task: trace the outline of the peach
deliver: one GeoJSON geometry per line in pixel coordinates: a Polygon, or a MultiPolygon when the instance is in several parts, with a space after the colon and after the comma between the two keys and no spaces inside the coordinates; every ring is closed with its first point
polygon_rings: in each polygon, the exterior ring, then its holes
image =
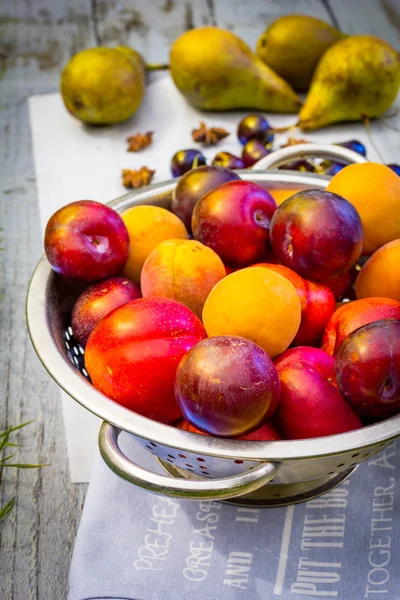
{"type": "Polygon", "coordinates": [[[367,324],[384,319],[400,319],[400,302],[391,299],[377,297],[356,300],[352,302],[344,304],[335,311],[329,320],[325,328],[323,335],[321,349],[332,355],[336,354],[341,343],[351,332],[367,324]]]}
{"type": "Polygon", "coordinates": [[[400,238],[386,244],[377,250],[368,260],[359,273],[356,282],[356,292],[357,298],[376,297],[382,297],[389,298],[400,301],[400,238]]]}
{"type": "Polygon", "coordinates": [[[175,215],[167,210],[157,206],[145,205],[141,206],[136,206],[126,210],[121,215],[122,219],[125,224],[128,231],[130,244],[129,256],[127,260],[122,274],[137,283],[140,283],[140,276],[143,265],[146,259],[160,242],[171,239],[188,239],[188,233],[182,221],[175,215]]]}
{"type": "Polygon", "coordinates": [[[368,162],[366,163],[348,165],[337,173],[328,184],[327,190],[344,197],[356,208],[361,218],[364,234],[363,255],[370,255],[383,245],[400,237],[399,201],[400,197],[400,178],[392,169],[385,165],[377,163],[368,162]]]}
{"type": "Polygon", "coordinates": [[[93,330],[87,342],[84,358],[86,367],[95,388],[116,402],[137,413],[160,422],[168,423],[178,419],[181,415],[173,393],[177,367],[183,355],[197,343],[206,337],[206,333],[199,319],[186,307],[170,299],[158,298],[143,298],[131,301],[117,308],[102,319],[93,330]]]}
{"type": "Polygon", "coordinates": [[[247,338],[259,345],[272,357],[282,352],[288,347],[293,340],[299,328],[301,316],[301,304],[295,288],[284,276],[262,267],[250,267],[231,273],[214,286],[205,303],[203,311],[203,320],[208,336],[235,335],[247,338]]]}
{"type": "Polygon", "coordinates": [[[161,297],[170,298],[182,303],[192,310],[201,319],[203,307],[209,293],[216,283],[224,277],[226,273],[224,265],[218,255],[210,248],[194,240],[169,240],[159,244],[148,257],[144,264],[141,275],[141,288],[144,297],[161,297]]]}

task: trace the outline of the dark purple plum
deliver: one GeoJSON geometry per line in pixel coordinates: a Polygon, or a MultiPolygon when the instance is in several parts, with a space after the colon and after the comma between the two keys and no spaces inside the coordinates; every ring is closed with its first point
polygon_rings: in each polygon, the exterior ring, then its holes
{"type": "Polygon", "coordinates": [[[387,166],[391,169],[398,175],[400,176],[400,165],[393,163],[391,163],[386,165],[387,166]]]}
{"type": "Polygon", "coordinates": [[[142,297],[139,286],[135,283],[123,277],[114,277],[105,279],[90,286],[79,296],[73,308],[72,315],[72,327],[74,336],[83,348],[85,347],[88,337],[98,322],[105,316],[116,308],[128,302],[142,297]]]}
{"type": "Polygon", "coordinates": [[[300,160],[293,161],[284,165],[278,168],[285,170],[291,170],[303,172],[314,172],[315,170],[313,163],[307,160],[303,159],[298,159],[300,160]]]}
{"type": "Polygon", "coordinates": [[[247,167],[244,162],[241,158],[236,156],[229,152],[219,152],[214,158],[211,165],[223,167],[227,169],[243,169],[247,167]]]}
{"type": "Polygon", "coordinates": [[[337,381],[340,391],[347,401],[360,416],[383,418],[391,416],[400,412],[400,320],[378,320],[355,330],[346,337],[341,344],[336,355],[336,364],[335,369],[337,381]]]}
{"type": "Polygon", "coordinates": [[[237,135],[241,144],[244,145],[251,140],[256,139],[265,144],[271,144],[274,139],[274,135],[270,126],[266,118],[258,114],[249,114],[241,120],[238,126],[237,135]]]}
{"type": "Polygon", "coordinates": [[[217,253],[226,266],[234,268],[245,267],[262,260],[268,247],[270,221],[276,209],[276,203],[271,194],[264,187],[252,182],[241,180],[226,183],[204,195],[197,203],[194,209],[192,219],[192,229],[194,238],[209,247],[217,253]]]}
{"type": "Polygon", "coordinates": [[[270,236],[274,253],[281,260],[283,264],[307,279],[320,280],[338,276],[347,271],[355,264],[361,254],[363,243],[363,232],[360,216],[352,204],[337,194],[317,189],[313,189],[296,193],[281,204],[275,212],[271,222],[270,231],[270,236]]]}
{"type": "Polygon", "coordinates": [[[271,150],[267,149],[264,144],[260,141],[256,139],[248,140],[243,149],[242,158],[247,168],[252,166],[261,159],[271,153],[271,150]]]}
{"type": "Polygon", "coordinates": [[[199,151],[195,149],[188,149],[184,150],[181,150],[175,153],[171,161],[171,172],[174,177],[179,177],[190,170],[199,166],[206,165],[206,160],[203,154],[199,151]]]}
{"type": "Polygon", "coordinates": [[[334,162],[330,162],[330,163],[323,172],[324,175],[333,176],[345,167],[346,165],[340,163],[334,162]]]}
{"type": "Polygon", "coordinates": [[[334,144],[351,150],[365,157],[366,157],[367,154],[366,149],[364,144],[357,140],[351,140],[345,142],[334,144]]]}
{"type": "Polygon", "coordinates": [[[223,167],[213,166],[201,166],[196,169],[192,169],[182,176],[172,194],[171,211],[182,220],[189,232],[191,232],[191,220],[194,207],[199,199],[204,195],[213,189],[226,182],[240,179],[238,175],[232,171],[223,167]]]}
{"type": "Polygon", "coordinates": [[[175,397],[185,419],[196,428],[208,434],[225,437],[237,437],[255,430],[274,413],[279,401],[280,389],[278,374],[273,362],[263,349],[250,340],[236,336],[221,336],[206,339],[197,344],[182,358],[178,366],[175,387],[175,397]]]}

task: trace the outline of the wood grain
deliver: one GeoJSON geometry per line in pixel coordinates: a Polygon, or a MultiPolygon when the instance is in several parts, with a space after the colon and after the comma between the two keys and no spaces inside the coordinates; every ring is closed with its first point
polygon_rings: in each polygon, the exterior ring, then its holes
{"type": "MultiPolygon", "coordinates": [[[[0,243],[5,249],[0,255],[0,429],[30,419],[36,419],[35,423],[16,434],[14,440],[24,445],[18,452],[19,462],[48,462],[51,466],[38,470],[3,470],[0,483],[0,506],[15,495],[18,504],[0,526],[0,600],[61,600],[66,597],[69,565],[86,486],[70,484],[59,393],[36,357],[28,339],[25,323],[24,308],[27,285],[34,266],[42,252],[26,98],[33,94],[57,91],[61,68],[76,51],[97,44],[130,43],[143,53],[148,62],[165,62],[168,58],[168,49],[174,38],[186,29],[204,24],[216,24],[233,30],[253,46],[257,37],[275,17],[292,12],[311,14],[339,24],[348,33],[373,33],[398,46],[400,39],[400,20],[397,0],[366,0],[359,2],[344,0],[186,0],[141,0],[137,2],[105,0],[0,0],[0,171],[2,175],[0,186],[0,243]]],[[[386,160],[399,161],[398,135],[389,119],[373,126],[373,132],[379,132],[380,148],[386,160]]]]}
{"type": "Polygon", "coordinates": [[[77,49],[94,43],[89,3],[75,0],[71,3],[16,1],[2,2],[0,10],[0,66],[2,73],[0,123],[0,167],[1,177],[0,222],[3,251],[0,257],[0,338],[3,342],[0,357],[0,431],[7,426],[36,418],[35,423],[19,432],[13,439],[24,446],[18,451],[18,461],[34,463],[44,462],[52,465],[41,470],[4,469],[1,475],[0,506],[13,497],[17,497],[17,505],[0,526],[0,596],[1,600],[22,599],[61,599],[66,597],[69,563],[86,487],[69,484],[68,466],[59,392],[38,361],[27,337],[24,309],[27,285],[34,266],[42,252],[26,98],[30,95],[57,90],[60,68],[77,49]]]}

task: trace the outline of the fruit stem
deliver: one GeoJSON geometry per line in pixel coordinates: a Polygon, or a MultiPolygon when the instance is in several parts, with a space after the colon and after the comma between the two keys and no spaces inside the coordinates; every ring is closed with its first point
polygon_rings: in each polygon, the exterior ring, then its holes
{"type": "Polygon", "coordinates": [[[160,70],[164,70],[169,69],[169,65],[167,64],[146,64],[145,68],[149,71],[160,70]]]}
{"type": "Polygon", "coordinates": [[[296,129],[298,125],[296,122],[295,124],[289,125],[291,126],[279,127],[271,128],[270,131],[272,131],[274,133],[284,133],[288,131],[291,131],[296,129]]]}

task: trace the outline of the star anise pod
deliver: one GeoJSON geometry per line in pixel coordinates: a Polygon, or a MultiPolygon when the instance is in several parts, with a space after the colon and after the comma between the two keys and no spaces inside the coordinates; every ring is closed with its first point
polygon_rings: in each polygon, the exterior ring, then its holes
{"type": "Polygon", "coordinates": [[[199,128],[192,130],[192,137],[193,141],[209,146],[215,145],[221,140],[230,135],[229,132],[222,128],[216,127],[207,127],[204,122],[200,122],[199,128]]]}
{"type": "Polygon", "coordinates": [[[304,139],[301,139],[293,137],[288,137],[287,142],[279,147],[282,148],[283,148],[296,145],[298,144],[309,143],[309,141],[304,139]]]}
{"type": "Polygon", "coordinates": [[[152,141],[153,133],[152,131],[148,131],[144,133],[138,133],[127,138],[128,147],[127,150],[129,152],[137,152],[145,148],[150,145],[151,145],[152,141]]]}
{"type": "Polygon", "coordinates": [[[122,182],[124,186],[128,189],[132,188],[137,189],[142,187],[148,185],[151,181],[156,170],[152,170],[145,166],[144,166],[137,170],[132,170],[122,169],[122,182]]]}

